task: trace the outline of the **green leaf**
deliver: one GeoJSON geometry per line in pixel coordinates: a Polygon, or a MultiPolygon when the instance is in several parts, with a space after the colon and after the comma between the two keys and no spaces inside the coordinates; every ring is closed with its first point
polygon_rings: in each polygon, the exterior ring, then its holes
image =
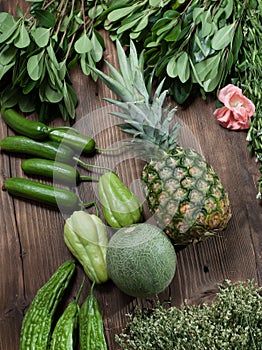
{"type": "Polygon", "coordinates": [[[4,33],[6,32],[17,22],[14,17],[10,14],[6,12],[0,12],[0,32],[4,33]]]}
{"type": "Polygon", "coordinates": [[[53,43],[51,40],[49,46],[47,46],[47,49],[46,49],[49,56],[50,60],[53,64],[54,66],[57,70],[59,69],[59,65],[56,54],[53,47],[53,43]]]}
{"type": "Polygon", "coordinates": [[[27,71],[30,77],[33,81],[35,81],[39,80],[42,74],[44,61],[44,50],[39,53],[30,57],[29,58],[27,64],[27,71]]]}
{"type": "Polygon", "coordinates": [[[211,45],[214,50],[221,50],[225,48],[232,42],[234,35],[235,24],[236,22],[231,23],[233,24],[227,25],[217,31],[214,35],[211,42],[211,45]]]}
{"type": "Polygon", "coordinates": [[[141,14],[134,14],[134,15],[130,17],[128,21],[126,21],[126,23],[121,25],[117,30],[117,33],[118,35],[126,31],[131,29],[140,21],[142,17],[141,14]]]}
{"type": "Polygon", "coordinates": [[[113,12],[110,12],[107,18],[109,22],[112,22],[117,21],[122,18],[126,17],[139,7],[137,4],[135,4],[132,6],[124,8],[120,8],[112,11],[113,12]]]}
{"type": "Polygon", "coordinates": [[[8,45],[5,45],[0,53],[0,64],[2,65],[6,65],[10,63],[11,61],[15,60],[15,58],[17,51],[18,51],[16,47],[8,45]]]}
{"type": "Polygon", "coordinates": [[[23,94],[22,98],[19,99],[18,104],[20,110],[24,113],[30,113],[35,111],[35,101],[36,100],[32,99],[31,95],[25,96],[23,94]]]}
{"type": "Polygon", "coordinates": [[[93,46],[91,41],[89,37],[88,37],[86,33],[83,33],[76,41],[74,45],[75,51],[80,54],[83,54],[88,52],[92,50],[93,46]]]}
{"type": "Polygon", "coordinates": [[[212,18],[210,10],[203,12],[202,16],[201,14],[202,31],[201,29],[202,37],[205,37],[211,34],[213,30],[212,18]]]}
{"type": "Polygon", "coordinates": [[[200,23],[201,23],[201,16],[204,11],[204,8],[203,7],[199,8],[200,7],[195,7],[193,11],[193,20],[196,25],[200,23]]]}
{"type": "Polygon", "coordinates": [[[7,85],[3,91],[1,92],[0,99],[0,105],[6,107],[6,108],[10,108],[16,105],[18,101],[20,96],[19,93],[19,88],[11,85],[7,85]]]}
{"type": "Polygon", "coordinates": [[[227,0],[227,4],[224,10],[225,10],[225,18],[227,19],[231,16],[234,6],[234,0],[227,0]]]}
{"type": "Polygon", "coordinates": [[[171,86],[171,93],[174,97],[175,101],[180,104],[182,104],[187,100],[191,93],[192,89],[192,83],[190,79],[185,83],[183,85],[179,79],[175,79],[173,82],[173,84],[171,86]]]}
{"type": "Polygon", "coordinates": [[[157,32],[158,30],[162,30],[162,28],[166,27],[170,22],[170,18],[164,17],[165,18],[161,18],[154,23],[151,29],[153,33],[154,32],[157,32]]]}
{"type": "Polygon", "coordinates": [[[239,24],[235,33],[232,47],[232,51],[234,59],[234,61],[238,61],[237,60],[239,56],[239,52],[241,48],[243,40],[243,35],[242,28],[239,24]]]}
{"type": "Polygon", "coordinates": [[[66,109],[70,117],[73,119],[75,118],[75,97],[73,91],[74,90],[69,88],[71,87],[64,81],[63,93],[64,97],[64,101],[66,109]]]}
{"type": "Polygon", "coordinates": [[[41,27],[50,28],[52,28],[55,26],[56,22],[56,18],[54,14],[47,10],[38,9],[34,11],[34,16],[38,19],[40,28],[41,27]]]}
{"type": "Polygon", "coordinates": [[[31,34],[35,42],[38,47],[42,48],[48,45],[50,36],[50,28],[38,27],[33,31],[32,30],[31,34]]]}
{"type": "MultiPolygon", "coordinates": [[[[167,65],[167,66],[166,70],[169,77],[174,78],[178,76],[177,61],[177,60],[179,56],[179,55],[176,55],[172,57],[169,61],[167,65]]],[[[182,53],[179,54],[181,55],[182,53]]]]}
{"type": "Polygon", "coordinates": [[[51,86],[48,82],[45,86],[45,93],[46,101],[50,102],[51,103],[56,103],[60,102],[63,98],[63,93],[56,88],[57,87],[51,86]]]}
{"type": "Polygon", "coordinates": [[[218,67],[221,58],[221,54],[219,51],[219,53],[202,61],[195,64],[195,66],[194,66],[198,77],[202,82],[205,81],[208,75],[212,71],[216,71],[218,67]]]}
{"type": "Polygon", "coordinates": [[[2,79],[2,78],[10,69],[11,68],[15,65],[15,62],[11,62],[10,64],[4,65],[0,64],[0,79],[2,79]]]}
{"type": "MultiPolygon", "coordinates": [[[[96,68],[96,63],[93,58],[91,54],[92,53],[87,53],[88,60],[88,64],[90,68],[96,68]]],[[[95,70],[91,69],[90,74],[93,80],[96,81],[97,81],[98,77],[98,75],[93,71],[95,70]]]]}
{"type": "Polygon", "coordinates": [[[201,30],[196,30],[191,39],[191,53],[194,63],[202,61],[209,56],[210,56],[215,53],[215,52],[216,51],[211,48],[211,40],[210,36],[203,38],[201,34],[201,30]]]}
{"type": "Polygon", "coordinates": [[[190,67],[189,60],[187,52],[184,51],[179,57],[177,60],[177,66],[178,76],[182,83],[184,83],[189,79],[190,75],[190,67]]]}
{"type": "Polygon", "coordinates": [[[80,64],[83,74],[87,75],[88,76],[90,75],[91,71],[87,62],[88,59],[87,54],[83,53],[85,54],[81,54],[80,59],[80,64]]]}
{"type": "Polygon", "coordinates": [[[147,27],[149,18],[149,15],[144,15],[138,24],[135,28],[134,30],[133,28],[133,32],[140,32],[147,27]]]}
{"type": "Polygon", "coordinates": [[[63,76],[61,77],[63,69],[61,68],[59,64],[56,66],[53,61],[45,59],[45,66],[47,70],[48,74],[51,84],[52,84],[62,91],[63,89],[63,82],[64,78],[63,76]],[[60,68],[61,69],[61,73],[60,70],[60,68]]]}
{"type": "Polygon", "coordinates": [[[164,40],[170,42],[168,41],[176,42],[178,40],[181,30],[181,22],[179,21],[176,25],[164,38],[164,40]]]}
{"type": "Polygon", "coordinates": [[[91,38],[92,48],[91,55],[95,62],[98,62],[102,59],[103,55],[103,48],[99,40],[98,39],[95,31],[93,31],[91,38]]]}
{"type": "Polygon", "coordinates": [[[24,86],[22,93],[23,91],[24,96],[25,95],[29,94],[37,85],[39,83],[36,81],[34,81],[30,79],[27,83],[25,87],[24,86]]]}
{"type": "Polygon", "coordinates": [[[19,32],[17,31],[18,25],[19,27],[19,23],[18,21],[16,22],[9,28],[0,35],[0,43],[3,43],[9,39],[10,39],[10,38],[13,34],[17,34],[18,36],[19,32]]]}
{"type": "Polygon", "coordinates": [[[24,23],[23,21],[19,28],[19,34],[14,41],[14,45],[18,48],[24,48],[28,46],[29,46],[30,42],[30,38],[27,30],[24,23]]]}

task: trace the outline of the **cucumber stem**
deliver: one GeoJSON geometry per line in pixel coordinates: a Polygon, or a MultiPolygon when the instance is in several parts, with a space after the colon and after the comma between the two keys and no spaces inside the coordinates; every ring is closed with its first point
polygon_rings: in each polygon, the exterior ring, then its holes
{"type": "Polygon", "coordinates": [[[87,180],[88,181],[89,180],[90,181],[97,182],[100,180],[87,175],[81,175],[80,177],[81,181],[84,180],[82,181],[87,180]]]}
{"type": "Polygon", "coordinates": [[[127,145],[123,145],[118,147],[108,148],[102,148],[98,147],[94,148],[97,150],[95,151],[102,152],[106,152],[117,151],[130,145],[128,145],[127,143],[127,145]]]}
{"type": "Polygon", "coordinates": [[[96,216],[100,217],[99,216],[99,209],[97,204],[94,200],[93,202],[82,203],[79,205],[83,208],[88,208],[92,206],[94,206],[96,211],[96,216]]]}
{"type": "Polygon", "coordinates": [[[78,158],[77,157],[73,157],[73,159],[79,163],[81,165],[85,167],[91,168],[102,169],[107,170],[111,172],[112,170],[113,169],[103,166],[96,165],[92,164],[89,164],[84,162],[78,158]]]}

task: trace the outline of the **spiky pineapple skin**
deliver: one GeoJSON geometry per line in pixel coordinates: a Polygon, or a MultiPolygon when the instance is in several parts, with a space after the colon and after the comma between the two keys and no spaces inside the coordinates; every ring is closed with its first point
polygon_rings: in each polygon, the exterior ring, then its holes
{"type": "Polygon", "coordinates": [[[200,154],[191,149],[177,147],[175,152],[171,154],[164,153],[160,159],[148,162],[143,169],[142,176],[147,204],[157,223],[173,241],[177,245],[185,245],[200,241],[207,237],[216,235],[225,229],[231,216],[231,210],[228,195],[223,186],[218,176],[213,169],[200,154]]]}

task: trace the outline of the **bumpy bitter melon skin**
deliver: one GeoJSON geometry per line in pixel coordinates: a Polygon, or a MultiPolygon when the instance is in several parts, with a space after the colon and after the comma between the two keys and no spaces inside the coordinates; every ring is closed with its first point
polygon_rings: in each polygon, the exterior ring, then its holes
{"type": "Polygon", "coordinates": [[[106,257],[108,272],[109,276],[118,288],[127,294],[136,297],[140,297],[155,296],[164,290],[171,282],[175,274],[176,268],[176,255],[175,250],[171,242],[165,233],[158,227],[145,223],[131,225],[130,227],[122,228],[115,233],[110,240],[106,257]]]}
{"type": "Polygon", "coordinates": [[[104,327],[102,315],[99,306],[98,302],[93,292],[94,284],[93,282],[90,293],[85,300],[82,305],[80,309],[79,316],[79,341],[81,350],[106,350],[108,349],[105,335],[104,331],[104,327]]]}
{"type": "Polygon", "coordinates": [[[75,264],[74,260],[68,260],[61,265],[48,281],[48,282],[39,289],[32,302],[24,317],[21,330],[19,350],[47,350],[49,346],[49,342],[51,335],[51,331],[54,313],[61,299],[64,292],[68,286],[75,269],[75,264]]]}

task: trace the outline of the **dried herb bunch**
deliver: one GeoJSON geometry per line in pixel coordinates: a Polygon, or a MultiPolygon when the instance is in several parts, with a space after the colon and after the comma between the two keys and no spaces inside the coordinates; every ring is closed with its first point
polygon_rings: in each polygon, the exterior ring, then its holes
{"type": "Polygon", "coordinates": [[[143,310],[137,308],[135,316],[129,315],[130,321],[122,334],[116,336],[116,341],[124,350],[139,349],[148,350],[152,349],[157,350],[228,350],[232,349],[245,350],[262,350],[262,298],[260,294],[260,289],[257,288],[253,281],[240,282],[234,283],[226,279],[224,284],[219,286],[216,301],[210,304],[196,305],[190,306],[185,302],[180,308],[172,307],[167,307],[159,303],[155,308],[143,310]]]}

